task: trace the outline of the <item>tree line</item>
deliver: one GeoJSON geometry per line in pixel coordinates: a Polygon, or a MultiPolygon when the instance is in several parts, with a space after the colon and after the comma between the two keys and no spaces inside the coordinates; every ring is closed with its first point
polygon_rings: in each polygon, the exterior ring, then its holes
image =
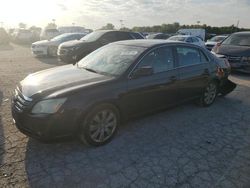
{"type": "MultiPolygon", "coordinates": [[[[220,34],[230,34],[235,32],[244,31],[250,31],[250,29],[248,28],[239,28],[233,25],[229,26],[218,27],[210,26],[205,24],[201,25],[197,24],[198,25],[181,25],[177,22],[170,24],[165,24],[150,26],[140,26],[142,27],[137,26],[130,28],[124,27],[119,29],[125,31],[144,32],[152,32],[171,33],[176,33],[179,29],[190,28],[201,28],[205,29],[207,33],[220,34]]],[[[111,30],[115,29],[115,26],[111,23],[109,23],[99,29],[107,29],[111,30]]]]}

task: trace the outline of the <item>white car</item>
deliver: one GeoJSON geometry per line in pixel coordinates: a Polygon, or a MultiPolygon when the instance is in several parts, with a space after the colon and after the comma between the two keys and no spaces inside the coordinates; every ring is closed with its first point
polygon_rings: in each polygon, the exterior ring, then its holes
{"type": "Polygon", "coordinates": [[[205,47],[205,42],[201,39],[198,37],[193,36],[189,35],[175,35],[177,36],[173,36],[167,39],[167,40],[172,41],[178,41],[190,43],[203,47],[205,47]]]}
{"type": "Polygon", "coordinates": [[[214,36],[214,37],[208,40],[207,41],[205,44],[207,49],[211,51],[214,46],[218,43],[222,42],[222,41],[229,36],[226,35],[217,35],[219,36],[214,36]]]}
{"type": "Polygon", "coordinates": [[[29,30],[25,29],[17,29],[12,33],[12,37],[14,41],[19,42],[31,42],[33,37],[33,33],[29,30]]]}
{"type": "Polygon", "coordinates": [[[44,40],[33,43],[32,44],[31,49],[33,54],[37,56],[56,56],[57,52],[58,46],[64,42],[75,40],[79,40],[87,34],[85,33],[67,33],[58,36],[50,40],[44,40]]]}
{"type": "Polygon", "coordinates": [[[57,29],[45,29],[41,32],[40,39],[41,40],[49,40],[61,34],[57,29]]]}

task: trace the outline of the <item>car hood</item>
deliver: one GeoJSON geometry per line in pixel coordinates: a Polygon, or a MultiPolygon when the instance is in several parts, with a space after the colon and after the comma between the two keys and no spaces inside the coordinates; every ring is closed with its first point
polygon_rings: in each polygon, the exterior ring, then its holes
{"type": "Polygon", "coordinates": [[[233,56],[250,56],[250,47],[246,46],[241,46],[225,45],[220,45],[216,52],[218,54],[233,56]]]}
{"type": "Polygon", "coordinates": [[[53,41],[45,40],[41,40],[43,41],[38,41],[33,43],[32,45],[38,45],[36,46],[43,45],[47,46],[52,45],[57,45],[57,42],[53,41]]]}
{"type": "Polygon", "coordinates": [[[78,40],[74,40],[72,41],[68,41],[61,44],[61,47],[70,48],[70,47],[81,46],[86,44],[90,44],[94,42],[90,42],[78,40]]]}
{"type": "Polygon", "coordinates": [[[28,76],[23,80],[20,83],[18,87],[24,96],[32,98],[36,95],[50,95],[61,90],[65,90],[69,91],[74,88],[80,88],[101,82],[107,81],[112,79],[113,77],[106,76],[94,73],[78,67],[73,65],[67,65],[58,67],[49,69],[32,74],[28,76]]]}

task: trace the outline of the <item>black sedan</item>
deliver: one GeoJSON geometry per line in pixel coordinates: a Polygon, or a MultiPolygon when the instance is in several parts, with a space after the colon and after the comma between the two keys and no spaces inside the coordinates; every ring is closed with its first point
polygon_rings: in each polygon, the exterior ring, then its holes
{"type": "Polygon", "coordinates": [[[218,43],[212,50],[212,52],[218,55],[222,56],[222,55],[227,58],[232,68],[232,70],[240,71],[241,72],[250,73],[250,32],[238,32],[231,35],[221,43],[218,43]]]}
{"type": "Polygon", "coordinates": [[[71,41],[63,43],[59,46],[57,53],[59,59],[64,62],[69,63],[74,63],[78,61],[93,51],[109,43],[123,40],[142,39],[144,39],[142,35],[138,33],[132,32],[121,31],[111,30],[97,30],[87,35],[80,40],[76,41],[71,41]]]}
{"type": "Polygon", "coordinates": [[[130,40],[128,41],[121,41],[107,45],[93,52],[74,65],[67,65],[54,68],[35,73],[28,76],[18,84],[13,97],[12,106],[12,110],[13,118],[19,130],[25,134],[41,140],[48,140],[60,137],[78,135],[82,141],[95,146],[104,144],[111,140],[115,133],[121,121],[128,118],[172,106],[188,100],[196,99],[201,106],[209,106],[215,101],[217,94],[222,93],[224,95],[232,91],[236,85],[228,80],[227,64],[217,58],[205,49],[190,44],[174,42],[167,42],[164,40],[130,40]]]}

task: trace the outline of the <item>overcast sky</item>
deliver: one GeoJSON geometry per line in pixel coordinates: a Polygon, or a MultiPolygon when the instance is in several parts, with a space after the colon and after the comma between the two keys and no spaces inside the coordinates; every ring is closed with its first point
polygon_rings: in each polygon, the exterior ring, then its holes
{"type": "Polygon", "coordinates": [[[240,20],[239,27],[246,27],[250,28],[250,0],[44,0],[40,1],[34,0],[1,0],[0,13],[0,22],[4,22],[4,27],[17,26],[19,22],[23,22],[29,25],[44,26],[54,18],[56,21],[57,25],[71,25],[72,23],[94,29],[99,28],[107,23],[113,23],[118,29],[120,26],[120,20],[124,20],[125,27],[155,25],[165,23],[179,22],[181,24],[194,24],[199,21],[203,24],[215,26],[228,26],[234,24],[236,25],[238,20],[240,20]]]}

